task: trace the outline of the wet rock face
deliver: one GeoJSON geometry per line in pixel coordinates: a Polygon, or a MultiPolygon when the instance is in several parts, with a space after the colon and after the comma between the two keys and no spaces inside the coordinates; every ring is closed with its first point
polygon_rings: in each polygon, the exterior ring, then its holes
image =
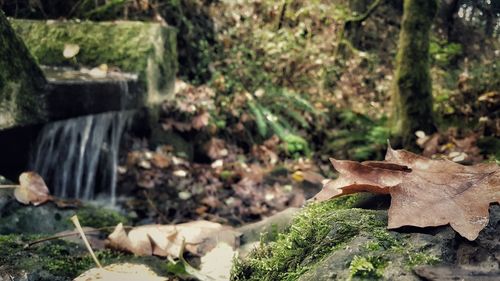
{"type": "Polygon", "coordinates": [[[447,269],[436,273],[438,278],[429,280],[449,280],[438,275],[443,272],[451,272],[450,268],[458,268],[464,274],[468,274],[472,271],[483,275],[500,277],[499,266],[500,259],[499,226],[500,206],[491,206],[490,211],[490,223],[481,233],[478,239],[471,242],[459,236],[449,226],[434,228],[420,228],[410,227],[392,231],[386,230],[387,212],[382,210],[342,209],[332,201],[308,207],[296,218],[290,230],[268,245],[261,247],[248,257],[237,264],[231,280],[299,280],[303,281],[314,280],[422,280],[416,272],[423,267],[429,272],[439,265],[447,269]]]}

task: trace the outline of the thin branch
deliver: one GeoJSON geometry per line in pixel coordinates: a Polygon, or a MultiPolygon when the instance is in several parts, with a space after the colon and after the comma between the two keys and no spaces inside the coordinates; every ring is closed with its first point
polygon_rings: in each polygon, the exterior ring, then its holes
{"type": "Polygon", "coordinates": [[[8,189],[17,188],[21,186],[19,185],[0,185],[0,189],[8,189]]]}
{"type": "Polygon", "coordinates": [[[353,23],[358,22],[356,23],[361,23],[367,19],[376,9],[383,0],[375,0],[368,8],[366,12],[363,14],[358,16],[354,16],[346,19],[344,23],[340,29],[338,39],[338,43],[336,48],[334,52],[333,59],[336,60],[341,45],[345,44],[344,37],[345,39],[345,31],[348,27],[350,25],[353,23]]]}
{"type": "MultiPolygon", "coordinates": [[[[57,234],[53,236],[47,237],[32,241],[27,244],[26,244],[25,248],[28,248],[34,245],[45,242],[62,238],[79,235],[78,234],[80,233],[77,231],[73,231],[67,233],[57,234]]],[[[95,232],[99,232],[109,230],[113,230],[117,227],[113,226],[109,226],[111,227],[105,227],[88,230],[84,231],[85,234],[89,234],[90,235],[94,233],[95,232]]],[[[124,229],[131,229],[134,227],[130,226],[124,226],[124,229]]]]}
{"type": "Polygon", "coordinates": [[[279,20],[278,23],[277,30],[280,30],[282,27],[284,20],[287,8],[288,2],[287,0],[283,0],[282,8],[280,14],[279,20]]]}

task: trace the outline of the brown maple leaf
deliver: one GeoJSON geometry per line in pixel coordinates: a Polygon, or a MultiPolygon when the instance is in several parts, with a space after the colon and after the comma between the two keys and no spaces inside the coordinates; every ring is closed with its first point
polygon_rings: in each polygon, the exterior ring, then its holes
{"type": "Polygon", "coordinates": [[[489,218],[488,210],[491,203],[500,203],[500,168],[495,164],[480,164],[472,166],[466,166],[446,160],[434,160],[403,150],[394,150],[389,147],[384,161],[370,161],[361,163],[352,161],[342,161],[331,159],[333,166],[340,174],[338,179],[328,181],[314,199],[321,201],[347,194],[366,191],[391,195],[391,205],[389,209],[389,217],[388,228],[392,229],[407,225],[420,227],[437,226],[448,224],[461,235],[470,240],[474,240],[482,229],[487,225],[489,218]]]}

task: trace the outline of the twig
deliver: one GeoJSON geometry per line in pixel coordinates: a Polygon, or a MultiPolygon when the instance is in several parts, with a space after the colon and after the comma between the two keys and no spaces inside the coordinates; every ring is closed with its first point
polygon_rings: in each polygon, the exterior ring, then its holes
{"type": "Polygon", "coordinates": [[[277,30],[280,30],[282,28],[286,13],[288,2],[287,0],[283,0],[282,8],[280,14],[279,20],[278,23],[277,30]]]}
{"type": "MultiPolygon", "coordinates": [[[[54,235],[55,236],[46,237],[36,240],[30,242],[24,247],[28,248],[39,243],[41,243],[66,237],[74,236],[80,234],[79,230],[67,233],[54,235]]],[[[105,227],[88,230],[84,231],[85,234],[90,234],[93,232],[98,232],[107,230],[111,230],[115,229],[115,226],[111,226],[109,227],[105,227]]],[[[130,226],[124,226],[124,229],[131,229],[134,227],[130,226]]]]}
{"type": "Polygon", "coordinates": [[[0,185],[0,189],[6,189],[17,188],[21,186],[19,185],[0,185]]]}
{"type": "Polygon", "coordinates": [[[368,6],[367,11],[363,14],[355,17],[351,17],[345,20],[344,24],[340,27],[338,38],[338,42],[336,48],[334,52],[333,59],[335,61],[337,57],[339,50],[341,46],[342,45],[346,43],[344,39],[345,35],[345,31],[352,23],[357,22],[361,23],[367,19],[376,9],[382,1],[383,0],[374,0],[374,2],[368,6]]]}
{"type": "Polygon", "coordinates": [[[76,227],[80,234],[87,248],[90,253],[96,264],[99,268],[102,268],[102,266],[96,256],[91,247],[79,222],[77,215],[74,215],[71,219],[73,223],[76,227]]]}

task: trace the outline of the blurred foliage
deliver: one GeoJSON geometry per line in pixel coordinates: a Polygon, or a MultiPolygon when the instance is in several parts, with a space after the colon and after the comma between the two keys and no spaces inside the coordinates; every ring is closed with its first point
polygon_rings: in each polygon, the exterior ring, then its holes
{"type": "Polygon", "coordinates": [[[211,73],[209,65],[212,59],[211,49],[215,44],[215,32],[212,18],[208,14],[208,1],[194,0],[41,0],[37,1],[25,0],[7,0],[0,2],[0,6],[8,16],[37,19],[80,19],[101,21],[122,20],[143,20],[154,21],[175,27],[178,31],[177,39],[180,68],[179,69],[179,76],[197,84],[208,81],[211,77],[211,73]]]}
{"type": "MultiPolygon", "coordinates": [[[[39,0],[5,0],[0,2],[4,10],[11,16],[34,18],[79,18],[97,20],[132,19],[164,22],[177,28],[180,62],[180,76],[192,84],[205,84],[214,90],[214,108],[195,112],[198,117],[210,112],[210,127],[215,127],[218,135],[249,149],[253,143],[259,143],[276,134],[286,143],[284,150],[290,155],[301,155],[310,150],[331,156],[356,159],[381,158],[383,149],[390,136],[386,119],[391,106],[389,102],[393,76],[393,62],[397,47],[397,37],[402,10],[401,1],[385,1],[364,21],[348,33],[339,49],[339,37],[346,21],[364,12],[363,6],[373,1],[337,0],[288,0],[284,1],[262,0],[221,1],[199,0],[39,0]]],[[[500,136],[499,100],[500,82],[499,59],[498,24],[491,35],[486,35],[487,25],[498,20],[499,12],[496,1],[482,1],[458,0],[458,9],[453,13],[449,37],[436,31],[431,40],[431,47],[434,107],[440,128],[456,125],[478,130],[487,136],[500,136]]],[[[168,126],[186,126],[194,117],[190,115],[181,120],[168,126]]]]}
{"type": "Polygon", "coordinates": [[[459,59],[463,52],[462,45],[457,43],[450,43],[444,40],[440,40],[436,37],[432,37],[430,44],[429,52],[434,63],[440,66],[447,66],[457,62],[457,59],[459,59]]]}
{"type": "Polygon", "coordinates": [[[344,159],[351,159],[361,161],[371,159],[383,159],[388,140],[390,139],[390,131],[387,125],[388,119],[384,117],[374,120],[362,114],[356,113],[349,110],[342,110],[337,116],[335,129],[327,132],[327,139],[331,141],[327,144],[326,151],[328,155],[334,155],[339,158],[344,159]]]}

